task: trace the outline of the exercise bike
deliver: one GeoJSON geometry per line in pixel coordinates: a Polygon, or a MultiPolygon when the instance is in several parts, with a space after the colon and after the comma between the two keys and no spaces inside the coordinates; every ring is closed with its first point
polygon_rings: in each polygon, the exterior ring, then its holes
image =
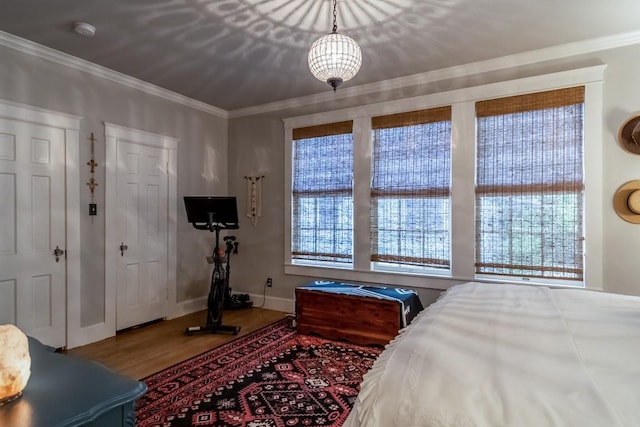
{"type": "Polygon", "coordinates": [[[219,244],[220,230],[238,229],[237,209],[235,197],[204,197],[184,196],[188,220],[197,230],[208,230],[215,233],[215,245],[212,255],[206,259],[210,264],[214,265],[212,273],[207,305],[207,314],[205,326],[197,326],[189,327],[185,330],[185,334],[226,332],[237,335],[240,330],[239,326],[222,325],[222,316],[224,308],[224,300],[229,288],[230,266],[231,254],[237,254],[239,244],[234,236],[225,236],[223,239],[225,247],[221,248],[219,244]]]}

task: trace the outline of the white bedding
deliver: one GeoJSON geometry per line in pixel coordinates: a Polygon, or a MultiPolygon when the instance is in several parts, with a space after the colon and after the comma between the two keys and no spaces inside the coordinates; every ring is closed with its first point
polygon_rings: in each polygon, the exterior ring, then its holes
{"type": "Polygon", "coordinates": [[[549,426],[594,427],[640,426],[640,298],[574,289],[551,290],[545,287],[479,283],[456,285],[416,318],[384,351],[364,379],[355,406],[343,427],[412,427],[500,427],[545,427],[549,426]]]}

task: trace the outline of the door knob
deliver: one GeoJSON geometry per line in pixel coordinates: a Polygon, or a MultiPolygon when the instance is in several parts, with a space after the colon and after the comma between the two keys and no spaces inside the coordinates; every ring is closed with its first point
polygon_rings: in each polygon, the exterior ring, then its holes
{"type": "Polygon", "coordinates": [[[128,248],[129,247],[122,242],[119,248],[120,248],[121,252],[121,256],[124,256],[124,250],[125,252],[128,248]]]}
{"type": "Polygon", "coordinates": [[[53,252],[53,253],[55,257],[55,261],[58,263],[61,256],[64,255],[65,251],[56,246],[56,247],[53,252]]]}

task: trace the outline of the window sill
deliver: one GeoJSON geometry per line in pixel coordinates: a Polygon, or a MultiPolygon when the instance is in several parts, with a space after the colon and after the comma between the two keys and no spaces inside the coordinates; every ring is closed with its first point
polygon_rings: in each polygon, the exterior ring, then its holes
{"type": "Polygon", "coordinates": [[[601,291],[603,288],[587,286],[583,283],[575,284],[559,281],[553,281],[523,280],[517,277],[490,277],[486,276],[470,277],[457,277],[447,274],[412,274],[404,272],[357,270],[347,267],[328,267],[313,265],[285,264],[285,274],[290,275],[305,276],[315,279],[328,279],[347,282],[359,282],[393,286],[445,290],[455,285],[471,281],[478,282],[546,286],[557,288],[580,289],[587,289],[601,291]]]}
{"type": "Polygon", "coordinates": [[[469,279],[452,278],[448,273],[444,274],[414,274],[403,272],[398,272],[362,270],[355,270],[351,268],[344,268],[328,267],[315,265],[285,264],[285,274],[291,275],[306,276],[313,278],[326,279],[349,282],[361,282],[385,285],[418,288],[424,288],[445,290],[456,284],[471,280],[469,279]]]}
{"type": "Polygon", "coordinates": [[[476,276],[475,281],[482,282],[504,283],[511,284],[518,284],[531,285],[544,286],[556,288],[573,288],[582,289],[586,288],[585,283],[576,281],[562,280],[545,279],[511,276],[494,276],[485,274],[476,276]]]}

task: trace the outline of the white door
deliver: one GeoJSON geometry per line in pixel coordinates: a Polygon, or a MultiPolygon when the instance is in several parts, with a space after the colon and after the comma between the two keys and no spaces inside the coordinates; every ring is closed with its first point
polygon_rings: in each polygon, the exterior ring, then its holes
{"type": "Polygon", "coordinates": [[[14,120],[0,119],[0,324],[7,323],[15,324],[24,332],[51,346],[62,347],[66,344],[65,330],[66,312],[65,300],[66,296],[65,257],[61,252],[57,259],[53,252],[57,249],[65,251],[65,138],[63,130],[14,120]]]}
{"type": "Polygon", "coordinates": [[[165,149],[117,140],[117,181],[116,186],[118,243],[121,247],[117,263],[117,274],[116,329],[119,330],[165,317],[167,306],[167,246],[168,198],[167,193],[168,175],[167,171],[168,153],[165,149]]]}

